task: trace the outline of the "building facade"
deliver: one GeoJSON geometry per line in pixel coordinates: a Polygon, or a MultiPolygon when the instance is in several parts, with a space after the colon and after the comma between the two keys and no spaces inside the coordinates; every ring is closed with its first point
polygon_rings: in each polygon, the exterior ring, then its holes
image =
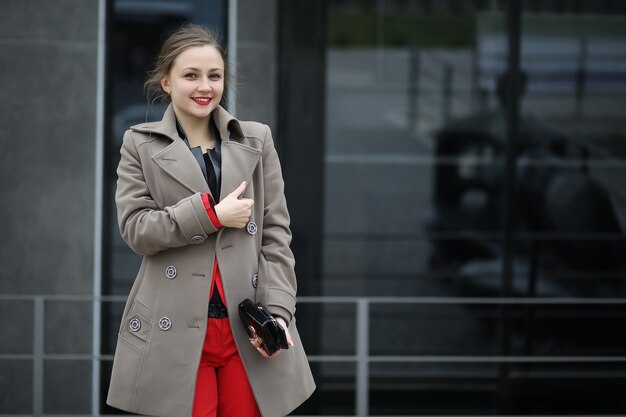
{"type": "Polygon", "coordinates": [[[292,1],[210,0],[8,0],[0,5],[0,77],[4,80],[0,112],[2,250],[0,284],[0,415],[106,415],[118,412],[104,404],[120,315],[141,259],[120,240],[113,199],[122,133],[132,124],[161,117],[162,105],[147,105],[142,89],[144,75],[166,34],[186,21],[215,27],[224,35],[234,80],[228,91],[228,110],[241,119],[258,120],[271,126],[282,163],[292,224],[299,288],[298,322],[319,389],[295,415],[613,415],[626,413],[626,315],[625,211],[626,103],[626,4],[620,1],[562,0],[512,1],[352,0],[292,1]]]}

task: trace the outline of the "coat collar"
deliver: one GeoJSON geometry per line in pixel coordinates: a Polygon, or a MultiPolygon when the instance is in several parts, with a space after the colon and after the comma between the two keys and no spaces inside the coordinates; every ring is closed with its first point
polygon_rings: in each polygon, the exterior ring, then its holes
{"type": "MultiPolygon", "coordinates": [[[[179,136],[176,127],[176,117],[171,103],[165,112],[161,121],[140,124],[130,127],[134,131],[150,134],[158,134],[170,139],[173,142],[152,156],[152,160],[171,177],[191,192],[210,193],[209,187],[198,163],[186,143],[179,136]]],[[[261,149],[252,147],[244,143],[245,136],[240,126],[240,122],[220,106],[213,111],[212,116],[222,138],[222,174],[220,195],[222,199],[236,189],[242,181],[249,181],[253,171],[260,157],[261,149]]]]}
{"type": "MultiPolygon", "coordinates": [[[[176,128],[176,116],[172,105],[170,102],[161,121],[144,123],[132,126],[131,130],[144,133],[154,133],[163,135],[174,141],[181,140],[176,128]]],[[[239,121],[222,107],[218,106],[212,113],[213,120],[219,131],[222,140],[227,141],[232,139],[241,141],[244,137],[239,121]]]]}

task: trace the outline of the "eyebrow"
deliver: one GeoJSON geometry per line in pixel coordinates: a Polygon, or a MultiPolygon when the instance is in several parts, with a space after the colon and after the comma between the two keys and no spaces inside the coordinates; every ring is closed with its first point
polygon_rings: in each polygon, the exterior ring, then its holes
{"type": "MultiPolygon", "coordinates": [[[[193,67],[185,67],[187,68],[183,68],[182,71],[188,70],[201,71],[200,69],[193,67]]],[[[223,71],[223,68],[219,67],[213,67],[215,68],[210,68],[209,71],[213,71],[218,70],[223,71]]]]}

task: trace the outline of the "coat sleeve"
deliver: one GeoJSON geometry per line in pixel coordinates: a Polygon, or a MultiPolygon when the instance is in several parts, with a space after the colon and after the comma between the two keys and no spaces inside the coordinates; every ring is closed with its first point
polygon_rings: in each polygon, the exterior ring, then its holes
{"type": "Polygon", "coordinates": [[[297,285],[295,273],[295,260],[290,247],[292,234],[289,227],[290,219],[284,193],[284,184],[280,164],[269,127],[265,125],[266,131],[266,136],[263,147],[264,197],[264,215],[261,253],[267,263],[268,278],[269,282],[267,307],[272,314],[281,316],[290,322],[295,311],[297,285]]]}
{"type": "Polygon", "coordinates": [[[125,133],[121,149],[121,158],[117,171],[118,178],[117,182],[116,199],[118,221],[122,237],[132,250],[141,255],[152,255],[165,249],[201,243],[206,239],[208,235],[218,230],[210,220],[203,203],[201,193],[197,193],[183,199],[171,206],[160,209],[157,205],[152,196],[145,178],[141,159],[131,131],[125,133]]]}

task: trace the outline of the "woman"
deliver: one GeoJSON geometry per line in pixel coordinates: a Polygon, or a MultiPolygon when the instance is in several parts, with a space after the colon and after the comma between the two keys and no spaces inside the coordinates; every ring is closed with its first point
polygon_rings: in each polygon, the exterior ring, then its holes
{"type": "Polygon", "coordinates": [[[280,165],[269,128],[261,123],[238,121],[220,106],[228,73],[224,53],[215,36],[201,26],[184,26],[166,40],[146,85],[147,96],[162,96],[170,103],[161,121],[133,126],[124,135],[119,166],[116,198],[119,224],[123,240],[144,258],[125,307],[117,343],[107,404],[125,410],[146,415],[194,417],[199,416],[241,417],[254,416],[285,416],[309,397],[316,387],[295,324],[296,283],[293,256],[289,247],[291,236],[280,165]],[[245,297],[262,302],[284,327],[290,347],[269,357],[254,340],[250,340],[238,316],[238,305],[245,297]]]}

